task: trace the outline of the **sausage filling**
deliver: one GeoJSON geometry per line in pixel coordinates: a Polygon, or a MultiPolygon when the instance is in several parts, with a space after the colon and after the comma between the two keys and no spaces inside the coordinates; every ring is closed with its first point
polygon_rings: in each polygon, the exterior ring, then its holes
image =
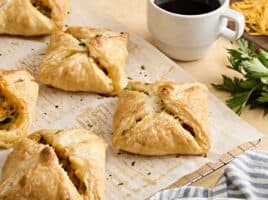
{"type": "Polygon", "coordinates": [[[42,14],[49,18],[51,18],[51,8],[50,8],[41,1],[43,0],[31,0],[32,5],[38,9],[42,14]]]}
{"type": "Polygon", "coordinates": [[[55,149],[52,145],[47,142],[44,137],[41,137],[38,142],[42,144],[51,146],[54,150],[58,158],[59,162],[62,167],[67,173],[70,179],[76,188],[77,190],[80,194],[85,194],[86,190],[86,185],[85,187],[84,181],[83,183],[75,173],[75,171],[72,167],[72,164],[67,155],[64,155],[64,153],[59,151],[60,150],[55,149]]]}

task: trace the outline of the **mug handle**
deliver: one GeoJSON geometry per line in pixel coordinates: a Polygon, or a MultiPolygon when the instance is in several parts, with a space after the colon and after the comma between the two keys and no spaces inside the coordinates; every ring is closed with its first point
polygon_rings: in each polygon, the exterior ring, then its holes
{"type": "Polygon", "coordinates": [[[227,9],[222,16],[224,18],[232,19],[234,21],[235,25],[235,31],[232,30],[227,27],[222,27],[220,31],[220,35],[221,35],[226,38],[232,40],[236,40],[241,37],[244,31],[245,25],[245,19],[243,15],[243,14],[240,13],[231,9],[227,9]]]}

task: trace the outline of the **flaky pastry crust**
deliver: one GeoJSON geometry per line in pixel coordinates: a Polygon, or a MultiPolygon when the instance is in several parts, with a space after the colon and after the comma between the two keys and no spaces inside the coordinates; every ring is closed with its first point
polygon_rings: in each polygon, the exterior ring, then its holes
{"type": "Polygon", "coordinates": [[[40,65],[40,80],[45,84],[68,91],[78,91],[93,92],[110,95],[116,94],[124,87],[125,65],[128,53],[127,48],[128,34],[124,33],[117,33],[109,30],[80,27],[70,27],[64,32],[57,32],[52,35],[50,45],[44,58],[40,65]]]}
{"type": "Polygon", "coordinates": [[[167,155],[172,154],[195,155],[202,155],[207,153],[210,148],[210,137],[208,125],[208,101],[207,88],[203,85],[199,83],[186,83],[158,82],[149,84],[140,82],[130,82],[126,88],[119,95],[119,101],[117,110],[114,117],[113,128],[113,144],[116,150],[122,150],[136,154],[149,155],[167,155]]]}
{"type": "Polygon", "coordinates": [[[66,17],[68,9],[68,0],[0,0],[0,34],[20,35],[25,36],[36,36],[50,34],[54,31],[58,30],[62,30],[64,26],[64,21],[66,17]]]}
{"type": "Polygon", "coordinates": [[[0,199],[9,200],[18,200],[22,199],[33,200],[63,200],[67,199],[74,200],[86,200],[90,199],[95,200],[99,200],[103,199],[104,188],[106,179],[105,174],[105,154],[107,146],[101,138],[86,130],[82,129],[69,129],[65,130],[43,130],[33,133],[27,138],[22,140],[14,146],[14,149],[8,157],[3,168],[3,178],[0,187],[0,199]]]}
{"type": "Polygon", "coordinates": [[[33,120],[35,116],[36,104],[38,96],[39,87],[32,76],[26,71],[22,70],[0,70],[0,147],[5,148],[12,146],[16,142],[27,135],[33,120]]]}

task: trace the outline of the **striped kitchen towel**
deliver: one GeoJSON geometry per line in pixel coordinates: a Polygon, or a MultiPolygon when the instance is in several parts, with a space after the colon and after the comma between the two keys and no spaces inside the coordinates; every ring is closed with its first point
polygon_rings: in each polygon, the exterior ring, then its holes
{"type": "Polygon", "coordinates": [[[231,162],[228,165],[225,169],[223,174],[219,180],[214,188],[208,189],[200,187],[186,186],[171,190],[166,190],[158,193],[149,199],[152,200],[165,200],[198,199],[211,199],[215,200],[226,199],[252,199],[256,200],[263,199],[268,200],[268,152],[260,151],[248,151],[243,154],[239,156],[231,162]]]}

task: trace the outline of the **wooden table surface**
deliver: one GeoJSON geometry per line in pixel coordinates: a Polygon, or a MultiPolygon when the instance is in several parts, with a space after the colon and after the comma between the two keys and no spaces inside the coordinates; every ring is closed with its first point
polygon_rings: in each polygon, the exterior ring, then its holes
{"type": "MultiPolygon", "coordinates": [[[[208,54],[202,59],[198,61],[192,62],[176,62],[195,78],[197,80],[204,83],[209,87],[210,91],[223,101],[229,97],[227,93],[217,91],[210,86],[210,83],[216,83],[221,82],[221,75],[224,74],[230,75],[234,75],[234,72],[226,68],[227,58],[225,48],[231,46],[230,42],[223,38],[219,38],[215,43],[208,54]]],[[[95,1],[97,6],[105,13],[113,17],[118,21],[127,27],[133,32],[139,35],[151,43],[154,44],[146,25],[146,4],[147,0],[99,0],[95,1]]],[[[264,117],[262,110],[246,110],[240,117],[246,121],[264,134],[265,136],[262,142],[257,149],[262,150],[268,150],[268,116],[264,117]]],[[[207,187],[212,187],[215,183],[219,177],[223,170],[221,169],[206,177],[194,184],[195,185],[207,187]]]]}

